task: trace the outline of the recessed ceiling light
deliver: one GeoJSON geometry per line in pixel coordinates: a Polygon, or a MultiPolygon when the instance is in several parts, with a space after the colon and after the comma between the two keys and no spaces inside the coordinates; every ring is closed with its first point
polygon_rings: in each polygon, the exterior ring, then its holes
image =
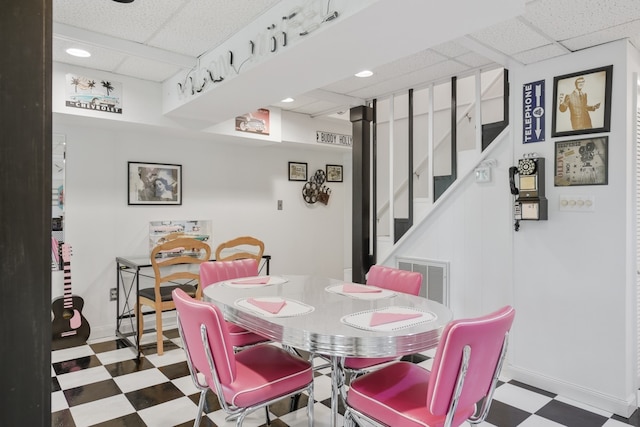
{"type": "Polygon", "coordinates": [[[131,3],[135,0],[112,0],[119,3],[131,3]]]}
{"type": "Polygon", "coordinates": [[[355,74],[356,77],[369,77],[373,75],[373,72],[368,70],[364,70],[355,74]]]}
{"type": "Polygon", "coordinates": [[[286,98],[281,100],[281,102],[286,103],[290,103],[294,101],[294,99],[290,97],[288,97],[286,98]]]}
{"type": "Polygon", "coordinates": [[[87,51],[82,49],[74,48],[70,48],[66,50],[66,53],[73,56],[80,57],[89,57],[91,56],[90,52],[87,51]]]}

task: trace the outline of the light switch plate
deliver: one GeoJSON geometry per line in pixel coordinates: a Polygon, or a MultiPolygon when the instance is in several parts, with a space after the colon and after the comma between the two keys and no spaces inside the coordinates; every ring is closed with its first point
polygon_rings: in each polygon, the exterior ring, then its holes
{"type": "Polygon", "coordinates": [[[559,210],[562,211],[585,212],[595,212],[595,196],[575,195],[559,195],[559,210]]]}
{"type": "Polygon", "coordinates": [[[475,181],[478,183],[483,183],[490,182],[491,180],[491,168],[489,167],[477,167],[475,170],[475,181]]]}

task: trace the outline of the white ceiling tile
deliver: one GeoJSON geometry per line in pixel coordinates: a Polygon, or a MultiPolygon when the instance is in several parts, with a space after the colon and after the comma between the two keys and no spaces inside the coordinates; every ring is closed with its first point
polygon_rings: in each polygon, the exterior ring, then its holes
{"type": "Polygon", "coordinates": [[[149,60],[142,58],[130,56],[117,67],[115,73],[127,75],[138,78],[158,82],[162,82],[180,71],[180,68],[176,66],[160,62],[149,60]]]}
{"type": "Polygon", "coordinates": [[[577,37],[594,31],[598,31],[610,26],[620,25],[640,18],[640,2],[636,0],[540,0],[536,2],[527,4],[525,19],[539,29],[548,34],[555,40],[560,41],[577,37]]]}
{"type": "Polygon", "coordinates": [[[548,44],[549,40],[532,29],[518,19],[512,19],[471,34],[472,37],[484,44],[492,47],[505,54],[511,54],[531,49],[540,46],[548,44]]]}
{"type": "Polygon", "coordinates": [[[418,53],[376,68],[375,71],[376,75],[386,78],[405,74],[414,70],[419,69],[426,68],[447,60],[448,58],[433,50],[427,49],[418,53]]]}
{"type": "Polygon", "coordinates": [[[199,56],[217,46],[254,20],[280,0],[191,0],[188,7],[181,10],[148,41],[150,45],[195,56],[199,56]]]}
{"type": "Polygon", "coordinates": [[[172,18],[173,14],[182,7],[189,3],[188,0],[156,0],[136,1],[126,4],[110,1],[82,0],[55,0],[52,13],[54,22],[58,22],[81,28],[86,28],[95,32],[142,43],[146,42],[159,28],[172,18]]]}
{"type": "Polygon", "coordinates": [[[114,72],[118,65],[126,59],[126,55],[114,51],[109,49],[101,48],[94,46],[87,46],[72,42],[64,41],[60,41],[52,45],[52,57],[53,61],[101,70],[105,71],[114,72]],[[79,47],[88,50],[91,54],[91,58],[85,58],[75,57],[66,53],[66,49],[72,47],[79,47]]]}
{"type": "Polygon", "coordinates": [[[469,50],[455,41],[451,41],[453,42],[448,42],[434,47],[431,49],[445,56],[450,58],[454,58],[464,54],[469,53],[469,50]]]}
{"type": "Polygon", "coordinates": [[[456,57],[455,60],[464,64],[472,68],[476,68],[484,66],[492,63],[491,60],[477,53],[473,52],[469,52],[469,53],[456,57]]]}
{"type": "Polygon", "coordinates": [[[626,24],[620,25],[574,38],[562,41],[562,44],[572,51],[580,50],[592,46],[606,43],[628,37],[628,34],[640,34],[640,19],[626,24]]]}
{"type": "Polygon", "coordinates": [[[514,58],[520,62],[527,65],[544,60],[563,55],[569,53],[568,51],[559,46],[555,44],[549,44],[544,46],[515,54],[514,58]]]}

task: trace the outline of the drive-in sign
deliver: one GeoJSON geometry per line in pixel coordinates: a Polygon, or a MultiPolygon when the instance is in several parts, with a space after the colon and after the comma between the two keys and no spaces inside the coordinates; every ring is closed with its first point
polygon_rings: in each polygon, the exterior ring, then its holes
{"type": "Polygon", "coordinates": [[[545,80],[534,82],[523,85],[523,143],[539,142],[545,140],[545,112],[544,108],[545,94],[545,80]]]}

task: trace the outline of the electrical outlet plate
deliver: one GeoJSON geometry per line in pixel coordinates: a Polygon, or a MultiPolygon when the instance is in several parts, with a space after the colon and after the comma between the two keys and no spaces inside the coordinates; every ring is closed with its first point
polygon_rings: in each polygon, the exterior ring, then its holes
{"type": "Polygon", "coordinates": [[[559,200],[559,211],[586,212],[595,212],[595,196],[575,195],[560,195],[559,200]]]}
{"type": "Polygon", "coordinates": [[[110,288],[110,301],[115,301],[117,298],[117,289],[115,288],[110,288]]]}

